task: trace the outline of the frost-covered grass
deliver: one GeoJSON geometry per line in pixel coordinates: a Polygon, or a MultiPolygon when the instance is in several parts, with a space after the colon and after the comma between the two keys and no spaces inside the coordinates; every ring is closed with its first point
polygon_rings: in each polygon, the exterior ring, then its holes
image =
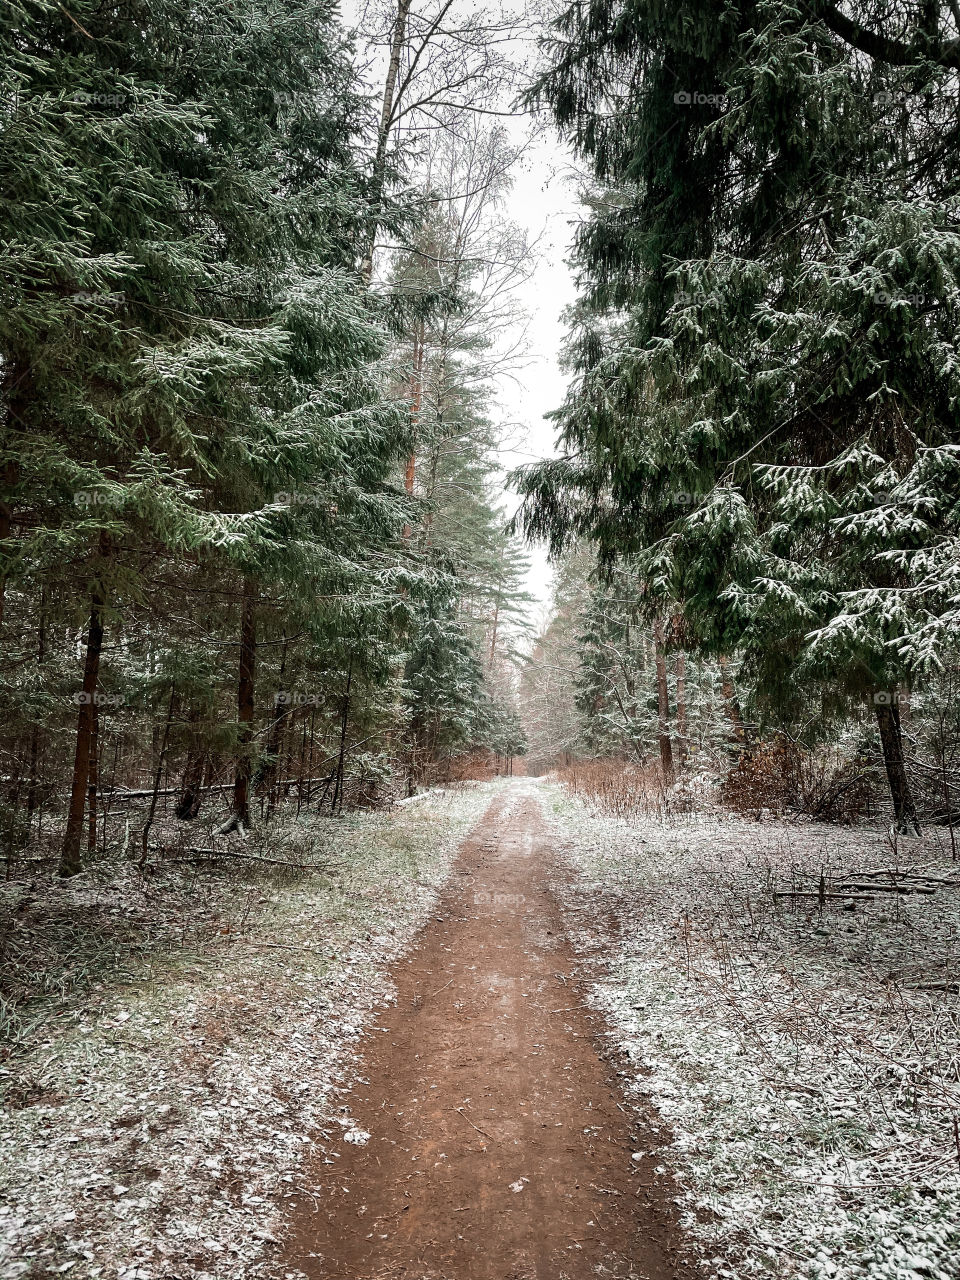
{"type": "Polygon", "coordinates": [[[758,824],[716,814],[635,825],[597,813],[557,786],[542,791],[573,876],[558,883],[572,932],[595,978],[594,996],[624,1054],[637,1065],[629,1084],[637,1096],[650,1097],[671,1129],[687,1227],[710,1268],[722,1277],[789,1276],[883,1280],[933,1280],[960,1275],[960,1111],[959,888],[944,882],[931,894],[817,897],[821,874],[830,893],[853,871],[917,867],[952,883],[957,869],[936,837],[893,848],[884,832],[776,822],[758,824]],[[776,897],[794,889],[815,893],[810,897],[776,897]]]}
{"type": "Polygon", "coordinates": [[[15,882],[2,888],[12,991],[21,997],[0,1077],[6,1101],[0,1122],[0,1273],[5,1277],[189,1277],[231,1280],[271,1274],[285,1198],[293,1194],[312,1141],[353,1125],[340,1099],[356,1067],[358,1036],[393,995],[386,969],[411,941],[447,876],[458,844],[491,801],[490,786],[438,793],[388,812],[290,824],[275,834],[284,859],[318,861],[326,871],[304,875],[262,867],[213,879],[209,869],[141,877],[131,866],[79,877],[65,885],[15,882]]]}

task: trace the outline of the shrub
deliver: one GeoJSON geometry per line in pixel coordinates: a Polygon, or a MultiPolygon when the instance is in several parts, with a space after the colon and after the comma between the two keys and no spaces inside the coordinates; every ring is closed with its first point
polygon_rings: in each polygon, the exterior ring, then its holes
{"type": "Polygon", "coordinates": [[[851,824],[877,811],[877,779],[876,768],[860,755],[845,759],[838,751],[808,751],[781,735],[771,740],[758,742],[742,752],[736,765],[728,774],[721,788],[721,803],[743,814],[768,809],[779,814],[789,810],[828,822],[851,824]]]}

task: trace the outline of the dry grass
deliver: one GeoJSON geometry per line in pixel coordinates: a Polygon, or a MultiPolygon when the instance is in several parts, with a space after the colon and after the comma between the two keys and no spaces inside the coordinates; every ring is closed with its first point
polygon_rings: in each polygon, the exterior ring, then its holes
{"type": "Polygon", "coordinates": [[[701,777],[683,777],[670,788],[666,784],[659,763],[641,766],[617,758],[575,762],[558,771],[556,776],[577,797],[602,812],[625,819],[641,817],[664,821],[673,816],[692,812],[702,804],[705,779],[701,777]]]}

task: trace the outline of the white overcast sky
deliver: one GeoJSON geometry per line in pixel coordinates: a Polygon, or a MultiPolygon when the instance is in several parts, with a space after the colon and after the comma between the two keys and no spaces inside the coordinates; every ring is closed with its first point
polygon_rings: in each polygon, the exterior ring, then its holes
{"type": "MultiPolygon", "coordinates": [[[[571,161],[553,133],[528,117],[518,116],[501,120],[515,145],[528,142],[514,173],[514,185],[504,211],[507,218],[523,227],[536,248],[531,275],[518,291],[517,299],[527,318],[526,357],[521,366],[498,380],[496,417],[504,424],[505,445],[498,458],[505,474],[521,464],[554,454],[555,429],[543,416],[562,403],[566,381],[558,366],[566,332],[561,313],[574,300],[572,277],[567,266],[579,206],[571,161]]],[[[531,561],[526,590],[542,604],[532,610],[538,622],[549,597],[552,575],[544,548],[531,546],[526,550],[531,561]]],[[[348,25],[360,30],[362,43],[369,0],[343,0],[341,10],[348,25]]],[[[365,49],[370,60],[365,77],[376,95],[385,72],[385,51],[365,49]]],[[[504,505],[507,516],[514,514],[519,501],[515,493],[504,489],[504,505]]],[[[509,335],[504,335],[506,347],[513,344],[509,335]]]]}
{"type": "MultiPolygon", "coordinates": [[[[554,136],[542,133],[527,151],[518,168],[506,215],[526,229],[532,242],[538,242],[534,271],[519,292],[519,302],[528,316],[527,357],[522,366],[501,381],[498,398],[504,422],[519,423],[519,430],[507,432],[508,444],[501,450],[501,462],[506,472],[521,464],[554,454],[555,425],[543,419],[544,415],[562,404],[566,380],[558,365],[565,341],[564,308],[574,300],[573,282],[567,263],[579,207],[568,158],[562,153],[554,136]]],[[[526,589],[540,601],[547,601],[552,574],[543,547],[528,547],[531,564],[526,589]]],[[[518,497],[509,491],[505,497],[510,514],[517,509],[518,497]]]]}

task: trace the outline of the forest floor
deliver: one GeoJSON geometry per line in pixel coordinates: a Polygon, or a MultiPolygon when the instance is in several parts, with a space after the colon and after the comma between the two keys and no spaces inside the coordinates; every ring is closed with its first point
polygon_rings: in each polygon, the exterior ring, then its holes
{"type": "Polygon", "coordinates": [[[37,1280],[68,1273],[75,1280],[336,1280],[652,1280],[693,1275],[938,1280],[957,1276],[960,1241],[960,877],[937,836],[899,848],[880,831],[745,820],[714,812],[628,822],[594,812],[555,783],[518,779],[426,795],[389,811],[295,823],[282,839],[312,871],[106,867],[64,884],[16,878],[2,887],[7,1039],[0,1141],[0,1273],[37,1280]]]}
{"type": "Polygon", "coordinates": [[[556,882],[568,935],[582,960],[592,1003],[608,1022],[610,1040],[633,1064],[624,1081],[627,1097],[657,1109],[672,1136],[668,1160],[680,1191],[681,1226],[706,1266],[721,1278],[804,1276],[816,1280],[954,1280],[960,1271],[960,875],[947,830],[931,828],[922,840],[897,840],[876,827],[845,828],[796,820],[745,820],[722,810],[626,820],[603,815],[555,786],[543,789],[561,872],[556,882]]]}

